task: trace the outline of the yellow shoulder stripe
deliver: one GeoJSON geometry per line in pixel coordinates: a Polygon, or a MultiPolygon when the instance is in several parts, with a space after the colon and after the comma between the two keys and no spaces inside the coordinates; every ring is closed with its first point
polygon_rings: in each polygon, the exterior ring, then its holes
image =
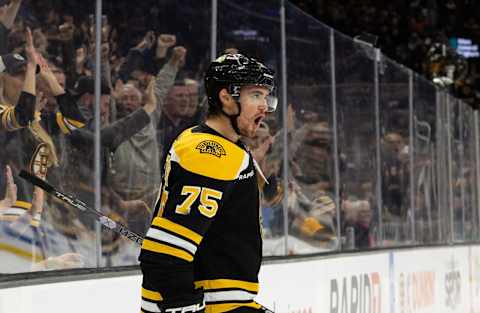
{"type": "Polygon", "coordinates": [[[159,301],[163,300],[163,298],[159,292],[149,290],[142,287],[141,294],[143,298],[154,301],[159,301]]]}
{"type": "Polygon", "coordinates": [[[183,250],[172,247],[156,242],[146,239],[145,238],[142,245],[142,249],[148,250],[153,252],[162,254],[166,254],[182,259],[186,261],[191,262],[193,261],[193,256],[183,250]]]}
{"type": "Polygon", "coordinates": [[[198,245],[199,245],[203,237],[197,233],[181,225],[171,221],[162,217],[155,217],[152,223],[152,225],[168,230],[188,239],[192,240],[194,242],[198,245]]]}
{"type": "Polygon", "coordinates": [[[3,106],[1,114],[2,125],[5,130],[9,131],[13,131],[18,129],[23,128],[18,122],[15,115],[15,109],[16,108],[12,107],[3,106]]]}
{"type": "Polygon", "coordinates": [[[56,119],[57,123],[64,134],[69,134],[70,132],[70,131],[67,127],[63,119],[63,115],[59,112],[57,112],[56,115],[56,119]]]}
{"type": "Polygon", "coordinates": [[[73,119],[67,118],[66,119],[67,121],[75,127],[78,128],[82,128],[86,125],[85,124],[79,121],[73,119]]]}
{"type": "Polygon", "coordinates": [[[245,151],[228,140],[219,136],[205,133],[193,133],[190,128],[184,132],[174,143],[171,150],[172,156],[172,160],[177,162],[185,169],[193,173],[219,180],[233,180],[237,178],[238,174],[242,168],[247,166],[248,155],[245,151]]]}
{"type": "Polygon", "coordinates": [[[195,282],[195,288],[199,288],[201,287],[206,290],[223,289],[230,289],[234,288],[248,291],[258,293],[259,289],[259,284],[257,283],[242,281],[238,280],[222,279],[217,279],[213,280],[204,280],[195,282]]]}

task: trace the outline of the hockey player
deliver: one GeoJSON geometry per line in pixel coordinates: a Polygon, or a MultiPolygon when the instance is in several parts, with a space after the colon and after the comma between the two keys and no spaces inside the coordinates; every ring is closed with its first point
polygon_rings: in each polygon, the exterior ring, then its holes
{"type": "Polygon", "coordinates": [[[206,122],[186,130],[178,136],[173,143],[165,160],[162,186],[151,225],[143,242],[140,260],[143,274],[142,293],[142,313],[157,312],[269,312],[253,300],[259,290],[258,277],[262,254],[262,245],[257,177],[263,177],[250,153],[239,139],[243,136],[253,137],[266,114],[276,109],[276,98],[270,95],[274,87],[273,71],[254,59],[240,54],[226,54],[211,63],[205,75],[205,84],[209,107],[206,122]]]}

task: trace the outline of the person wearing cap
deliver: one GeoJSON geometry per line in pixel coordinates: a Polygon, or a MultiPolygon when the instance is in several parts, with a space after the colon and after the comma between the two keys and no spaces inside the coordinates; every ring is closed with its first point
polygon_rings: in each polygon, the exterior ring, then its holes
{"type": "MultiPolygon", "coordinates": [[[[10,55],[2,55],[2,61],[6,70],[10,71],[15,68],[22,67],[24,72],[24,79],[18,82],[15,92],[15,98],[11,103],[5,93],[8,89],[5,84],[6,78],[5,71],[0,77],[3,84],[3,89],[4,93],[1,95],[0,110],[0,121],[2,152],[0,159],[2,169],[9,163],[14,170],[17,170],[11,164],[23,164],[28,158],[29,162],[35,149],[26,149],[23,143],[29,142],[26,138],[30,138],[37,128],[34,122],[35,118],[36,90],[36,78],[35,74],[37,65],[35,56],[35,50],[30,30],[26,33],[27,42],[26,53],[26,58],[10,55]]],[[[31,197],[31,192],[23,192],[24,188],[21,188],[19,199],[28,202],[28,198],[31,197]]],[[[0,188],[3,188],[5,182],[2,174],[2,181],[0,181],[0,188]]],[[[15,202],[20,205],[20,200],[15,202]]],[[[31,188],[26,189],[31,191],[31,188]]],[[[24,185],[19,186],[24,187],[24,185]]]]}
{"type": "MultiPolygon", "coordinates": [[[[0,159],[9,164],[14,174],[21,169],[26,169],[38,177],[46,179],[48,172],[50,180],[55,172],[50,170],[58,167],[64,151],[57,151],[57,144],[63,130],[68,133],[77,128],[83,127],[80,113],[72,107],[65,92],[43,57],[36,53],[30,33],[28,31],[27,36],[26,59],[21,56],[8,55],[2,57],[2,63],[5,68],[2,78],[5,103],[19,99],[16,106],[7,108],[4,113],[25,105],[24,100],[27,93],[31,99],[31,119],[22,127],[13,132],[7,128],[10,132],[2,143],[4,156],[0,159]],[[45,111],[41,106],[41,97],[36,97],[38,87],[37,78],[44,83],[43,91],[49,91],[55,97],[59,104],[59,109],[54,111],[45,111]],[[25,86],[32,90],[25,93],[25,86]],[[31,63],[30,58],[36,61],[31,63]],[[35,75],[39,70],[39,76],[35,75]],[[34,92],[33,96],[30,92],[34,92]]],[[[18,187],[17,198],[8,214],[8,218],[13,221],[27,215],[33,210],[35,197],[34,190],[31,185],[19,179],[16,183],[18,187]]],[[[41,208],[32,216],[30,224],[34,231],[42,234],[43,230],[41,223],[41,208]]],[[[21,114],[10,114],[18,119],[21,114]]],[[[9,121],[6,117],[3,121],[9,121]]]]}
{"type": "MultiPolygon", "coordinates": [[[[62,162],[49,176],[49,180],[58,185],[66,192],[73,192],[86,201],[93,201],[94,191],[91,185],[94,173],[93,169],[95,135],[92,129],[92,120],[84,120],[86,126],[74,129],[66,128],[67,133],[61,133],[53,138],[63,143],[61,152],[62,162]]],[[[49,207],[50,222],[53,232],[47,232],[48,236],[58,243],[50,253],[61,254],[67,258],[74,253],[81,255],[86,263],[73,263],[79,266],[92,266],[89,262],[92,258],[90,251],[85,244],[85,238],[91,235],[89,221],[77,216],[77,211],[71,211],[63,205],[53,202],[49,207]]],[[[100,131],[101,155],[101,171],[104,176],[112,152],[121,144],[126,141],[150,123],[150,115],[156,108],[156,99],[152,82],[147,91],[145,97],[145,105],[126,116],[102,127],[100,131]]],[[[83,97],[89,97],[92,90],[91,82],[86,79],[78,83],[75,89],[65,94],[65,99],[71,99],[70,105],[72,110],[76,109],[75,100],[79,101],[83,97]]],[[[102,203],[105,210],[109,206],[113,209],[121,206],[121,201],[113,196],[105,185],[105,180],[102,180],[102,203]]],[[[122,257],[136,258],[136,252],[132,251],[131,247],[122,245],[122,251],[116,250],[111,253],[118,253],[110,260],[118,260],[122,257]]],[[[49,258],[45,266],[56,268],[62,264],[62,258],[49,258]],[[60,261],[59,265],[52,261],[60,261]]],[[[102,93],[108,93],[105,89],[102,93]]]]}
{"type": "MultiPolygon", "coordinates": [[[[27,169],[38,177],[45,178],[48,168],[58,163],[56,150],[51,138],[44,128],[45,125],[53,125],[55,119],[41,119],[41,113],[35,111],[37,98],[36,93],[38,65],[39,58],[34,47],[31,32],[27,28],[25,53],[26,58],[20,55],[2,55],[0,64],[2,72],[3,93],[0,107],[1,125],[2,130],[8,131],[8,135],[2,137],[2,167],[8,164],[4,182],[0,183],[0,188],[10,186],[8,207],[0,214],[0,221],[4,226],[12,224],[24,226],[32,236],[32,242],[34,246],[25,247],[25,244],[18,241],[15,236],[10,237],[9,244],[18,249],[24,248],[30,251],[38,249],[37,234],[41,234],[40,219],[43,206],[43,192],[35,189],[31,185],[20,180],[14,182],[15,173],[21,169],[27,169]]],[[[42,249],[37,252],[37,259],[45,256],[46,251],[42,249]]],[[[39,75],[48,80],[48,74],[43,72],[39,75]]],[[[54,80],[49,82],[55,84],[54,80]]],[[[7,132],[2,132],[3,136],[7,132]]]]}
{"type": "MultiPolygon", "coordinates": [[[[81,76],[75,84],[73,89],[71,93],[72,98],[76,101],[77,105],[83,116],[85,120],[90,121],[92,124],[94,120],[95,102],[95,81],[93,77],[89,76],[81,76]]],[[[103,80],[101,83],[100,96],[100,110],[101,124],[106,125],[110,120],[110,89],[103,80]]]]}
{"type": "MultiPolygon", "coordinates": [[[[76,83],[73,89],[64,94],[62,98],[58,100],[60,104],[69,103],[70,110],[78,112],[82,119],[82,123],[62,119],[63,125],[62,129],[64,137],[64,163],[58,174],[65,190],[82,194],[85,199],[93,198],[93,189],[90,182],[93,178],[93,168],[95,136],[95,121],[94,117],[95,93],[95,82],[92,77],[82,76],[76,83]]],[[[100,137],[102,165],[101,171],[104,176],[110,161],[110,156],[122,143],[128,140],[143,128],[150,123],[150,114],[156,106],[156,100],[153,90],[153,85],[148,89],[145,106],[118,120],[111,122],[110,113],[110,90],[102,81],[100,92],[100,116],[101,122],[100,137]]]]}
{"type": "Polygon", "coordinates": [[[1,124],[1,128],[10,131],[26,127],[31,120],[33,120],[35,107],[35,90],[32,94],[28,89],[35,86],[36,63],[30,60],[28,61],[22,56],[18,54],[9,54],[0,56],[0,73],[4,73],[2,79],[4,86],[4,92],[14,94],[12,97],[5,93],[0,106],[0,114],[2,115],[1,124]],[[18,81],[18,87],[12,88],[6,83],[7,77],[4,75],[14,75],[19,71],[23,71],[23,75],[24,79],[18,81]]]}
{"type": "Polygon", "coordinates": [[[205,75],[205,85],[208,102],[207,121],[182,132],[171,145],[165,160],[162,187],[155,208],[151,225],[144,239],[140,256],[140,262],[143,275],[141,312],[271,312],[253,300],[259,289],[258,277],[262,256],[262,243],[258,179],[264,179],[250,152],[242,141],[243,137],[253,138],[266,114],[275,110],[277,101],[271,94],[274,89],[274,72],[255,59],[239,54],[225,54],[211,63],[205,75]]]}

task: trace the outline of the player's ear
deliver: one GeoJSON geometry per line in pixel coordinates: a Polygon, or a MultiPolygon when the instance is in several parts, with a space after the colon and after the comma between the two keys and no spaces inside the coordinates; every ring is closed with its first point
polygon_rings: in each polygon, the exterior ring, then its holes
{"type": "Polygon", "coordinates": [[[219,99],[223,102],[221,103],[226,103],[233,100],[231,95],[228,92],[226,88],[222,88],[219,93],[219,99]]]}
{"type": "Polygon", "coordinates": [[[235,114],[237,111],[237,109],[235,101],[226,88],[222,88],[219,93],[219,98],[222,104],[224,111],[228,114],[235,114]]]}

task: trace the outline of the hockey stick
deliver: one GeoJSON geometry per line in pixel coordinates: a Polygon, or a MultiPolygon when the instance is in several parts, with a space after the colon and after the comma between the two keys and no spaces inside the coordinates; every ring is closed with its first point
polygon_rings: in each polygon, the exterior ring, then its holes
{"type": "Polygon", "coordinates": [[[114,221],[96,210],[91,208],[81,201],[77,199],[73,196],[63,193],[57,190],[47,182],[37,177],[26,171],[22,170],[19,175],[22,178],[28,181],[32,184],[39,187],[48,193],[65,202],[87,214],[93,217],[100,223],[106,227],[119,234],[140,245],[142,245],[143,237],[133,232],[123,225],[114,221]]]}

